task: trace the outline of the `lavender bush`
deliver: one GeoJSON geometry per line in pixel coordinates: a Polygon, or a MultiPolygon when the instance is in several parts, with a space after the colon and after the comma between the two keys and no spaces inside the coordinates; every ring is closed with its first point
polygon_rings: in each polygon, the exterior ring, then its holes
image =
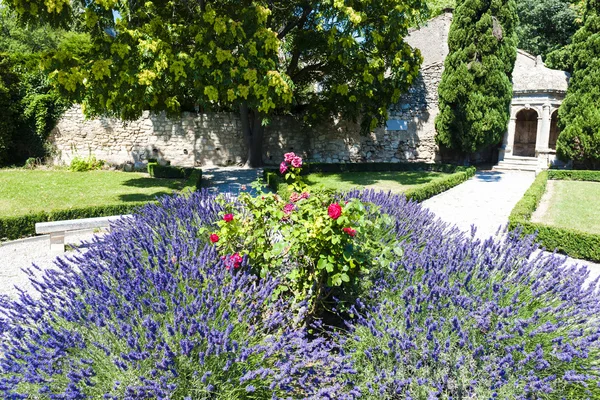
{"type": "Polygon", "coordinates": [[[205,242],[198,233],[200,227],[213,222],[220,210],[211,196],[201,192],[188,198],[165,198],[159,206],[147,206],[141,215],[116,227],[102,242],[98,242],[85,254],[60,263],[60,271],[48,271],[44,279],[37,283],[41,298],[35,300],[23,292],[18,302],[4,299],[0,307],[3,318],[0,324],[0,397],[8,399],[42,398],[53,399],[146,399],[210,399],[345,398],[353,395],[338,377],[353,372],[348,358],[336,352],[332,343],[321,338],[312,339],[293,321],[299,315],[281,300],[271,300],[278,281],[269,277],[261,280],[243,270],[229,272],[213,247],[205,242]]]}
{"type": "MultiPolygon", "coordinates": [[[[43,278],[35,281],[37,297],[23,292],[18,300],[0,299],[0,397],[8,399],[349,399],[571,399],[600,398],[598,385],[599,301],[596,282],[586,286],[584,269],[565,268],[559,256],[531,256],[536,249],[532,241],[509,236],[502,240],[480,242],[437,221],[419,206],[395,195],[369,191],[344,194],[387,216],[385,250],[371,256],[377,261],[367,276],[362,276],[362,296],[345,316],[348,329],[326,328],[308,333],[302,322],[305,303],[289,303],[284,296],[277,296],[281,276],[254,276],[245,256],[238,268],[228,268],[207,232],[213,232],[224,208],[205,192],[163,199],[159,205],[147,205],[137,217],[119,223],[110,235],[95,241],[87,252],[60,262],[58,271],[46,271],[43,278]]],[[[362,232],[376,236],[382,232],[362,232]]]]}
{"type": "MultiPolygon", "coordinates": [[[[587,271],[582,268],[564,267],[563,258],[556,256],[532,256],[537,248],[532,239],[522,240],[511,234],[501,240],[478,241],[461,234],[444,232],[440,227],[429,226],[424,229],[428,239],[403,243],[404,255],[388,269],[381,269],[373,278],[374,283],[368,295],[358,301],[353,311],[357,318],[347,324],[351,327],[344,347],[353,354],[359,375],[356,379],[368,399],[600,399],[599,378],[600,300],[597,288],[598,280],[586,286],[587,271]]],[[[397,199],[374,193],[355,193],[351,196],[382,205],[385,212],[396,216],[398,220],[405,218],[404,207],[396,207],[397,199]]]]}

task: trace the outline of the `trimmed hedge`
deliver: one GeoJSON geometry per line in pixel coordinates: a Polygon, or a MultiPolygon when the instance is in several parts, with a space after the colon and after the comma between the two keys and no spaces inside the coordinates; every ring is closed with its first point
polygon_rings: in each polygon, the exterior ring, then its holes
{"type": "Polygon", "coordinates": [[[184,191],[188,189],[192,191],[196,191],[201,189],[202,171],[201,169],[193,169],[193,170],[187,179],[182,191],[184,191]]]}
{"type": "Polygon", "coordinates": [[[551,170],[547,172],[549,173],[548,178],[552,180],[566,180],[583,181],[600,182],[600,171],[582,170],[551,170]]]}
{"type": "MultiPolygon", "coordinates": [[[[408,190],[404,194],[408,199],[421,202],[445,191],[464,182],[474,176],[476,171],[476,167],[467,167],[444,164],[410,163],[372,163],[340,164],[314,163],[307,163],[303,169],[303,175],[307,175],[311,173],[332,173],[355,172],[388,172],[421,171],[441,172],[453,174],[421,186],[417,188],[408,190]]],[[[280,187],[285,184],[279,174],[278,170],[270,169],[265,169],[263,175],[266,184],[275,192],[279,192],[280,187]]]]}
{"type": "Polygon", "coordinates": [[[13,217],[8,217],[0,218],[0,240],[12,240],[35,235],[35,224],[41,222],[45,222],[76,219],[99,217],[127,214],[131,213],[139,207],[149,203],[147,202],[131,202],[131,203],[112,205],[97,206],[59,210],[48,212],[42,212],[13,217]]]}
{"type": "Polygon", "coordinates": [[[529,221],[537,208],[545,192],[548,179],[563,180],[589,180],[582,178],[587,177],[597,178],[599,174],[595,171],[556,171],[552,170],[540,173],[523,197],[513,209],[509,218],[509,231],[520,227],[523,234],[537,234],[537,241],[547,249],[554,250],[574,258],[600,262],[600,235],[577,231],[578,230],[549,226],[529,221]]]}
{"type": "Polygon", "coordinates": [[[161,165],[155,162],[148,162],[148,172],[150,176],[156,178],[179,179],[187,179],[191,175],[195,168],[188,168],[176,167],[168,165],[161,165]]]}

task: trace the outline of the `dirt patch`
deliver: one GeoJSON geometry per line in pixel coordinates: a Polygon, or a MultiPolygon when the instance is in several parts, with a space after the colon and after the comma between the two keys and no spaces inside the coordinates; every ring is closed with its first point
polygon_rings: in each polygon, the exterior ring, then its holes
{"type": "Polygon", "coordinates": [[[532,215],[531,220],[532,222],[541,223],[549,223],[547,215],[550,206],[555,192],[555,181],[549,179],[547,182],[546,190],[536,210],[532,215]]]}

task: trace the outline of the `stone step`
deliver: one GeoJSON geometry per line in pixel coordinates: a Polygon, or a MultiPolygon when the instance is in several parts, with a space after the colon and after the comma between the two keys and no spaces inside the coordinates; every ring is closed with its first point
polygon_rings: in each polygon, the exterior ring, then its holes
{"type": "Polygon", "coordinates": [[[497,165],[493,166],[492,171],[526,171],[537,172],[537,164],[521,163],[505,163],[501,162],[497,165]]]}

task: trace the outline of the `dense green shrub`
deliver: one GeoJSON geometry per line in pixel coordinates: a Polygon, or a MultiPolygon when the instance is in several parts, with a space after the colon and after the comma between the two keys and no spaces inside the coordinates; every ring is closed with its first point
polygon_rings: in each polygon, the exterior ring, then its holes
{"type": "Polygon", "coordinates": [[[566,97],[559,110],[559,123],[562,129],[557,142],[557,155],[565,161],[571,160],[590,169],[600,169],[600,47],[598,43],[600,35],[600,0],[588,0],[584,22],[584,26],[574,35],[571,47],[571,55],[573,63],[573,71],[566,97]]]}
{"type": "Polygon", "coordinates": [[[600,262],[600,235],[582,232],[571,229],[555,227],[529,221],[537,208],[545,191],[549,175],[553,179],[586,180],[589,176],[591,181],[600,181],[599,171],[563,171],[551,170],[539,174],[532,185],[513,209],[509,218],[509,229],[522,229],[522,234],[537,234],[536,239],[547,249],[551,251],[555,250],[575,258],[600,262]]]}
{"type": "Polygon", "coordinates": [[[548,170],[548,179],[557,180],[566,180],[583,181],[600,182],[600,171],[582,170],[548,170]]]}
{"type": "Polygon", "coordinates": [[[87,159],[82,158],[78,157],[73,158],[69,166],[69,170],[75,172],[85,172],[95,170],[101,170],[105,163],[103,160],[97,160],[95,156],[90,155],[87,159]]]}
{"type": "Polygon", "coordinates": [[[12,64],[6,55],[0,54],[0,165],[6,162],[9,157],[9,150],[13,144],[14,138],[18,129],[19,121],[19,110],[18,106],[19,102],[19,89],[18,91],[19,79],[12,69],[12,64]]]}
{"type": "Polygon", "coordinates": [[[202,170],[200,169],[194,169],[188,177],[182,190],[183,191],[187,190],[196,191],[201,189],[202,181],[202,170]]]}
{"type": "Polygon", "coordinates": [[[77,219],[110,216],[130,213],[148,202],[131,202],[131,203],[67,209],[63,210],[56,210],[48,212],[42,212],[12,217],[0,217],[0,240],[12,240],[35,235],[35,223],[44,222],[77,219]]]}
{"type": "Polygon", "coordinates": [[[178,167],[167,165],[161,165],[156,162],[149,162],[147,166],[148,172],[150,176],[156,178],[179,179],[187,179],[191,175],[195,168],[186,168],[178,167]]]}
{"type": "Polygon", "coordinates": [[[467,0],[459,3],[455,11],[448,38],[449,53],[445,60],[445,67],[439,87],[439,113],[435,120],[436,130],[436,142],[442,146],[456,150],[466,155],[474,152],[485,146],[501,143],[509,118],[509,110],[513,95],[511,78],[516,58],[516,26],[518,22],[515,0],[504,0],[491,2],[480,0],[467,0]]]}

